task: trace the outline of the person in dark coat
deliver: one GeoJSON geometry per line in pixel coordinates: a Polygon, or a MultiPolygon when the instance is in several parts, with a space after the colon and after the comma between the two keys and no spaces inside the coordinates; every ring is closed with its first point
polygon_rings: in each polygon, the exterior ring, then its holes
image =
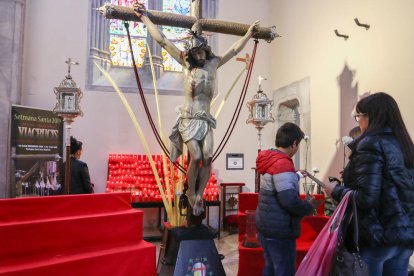
{"type": "Polygon", "coordinates": [[[360,236],[359,241],[361,257],[368,265],[370,275],[406,275],[410,257],[413,253],[414,243],[414,146],[403,120],[397,102],[389,95],[380,91],[360,100],[357,105],[355,119],[359,124],[362,134],[349,145],[352,151],[349,162],[343,173],[344,186],[333,183],[326,183],[326,193],[339,202],[348,190],[355,190],[358,215],[360,236]]]}
{"type": "MultiPolygon", "coordinates": [[[[71,161],[70,166],[71,167],[70,174],[70,187],[69,194],[89,194],[93,192],[92,186],[89,173],[88,167],[86,163],[80,160],[79,160],[82,153],[83,147],[82,149],[83,144],[82,142],[71,136],[70,143],[71,141],[70,154],[71,161]]],[[[62,177],[62,181],[66,186],[65,179],[65,170],[63,170],[62,177]]]]}
{"type": "Polygon", "coordinates": [[[263,275],[275,275],[291,276],[295,275],[296,251],[296,240],[300,234],[300,220],[306,215],[310,215],[322,201],[315,200],[312,196],[309,201],[300,199],[299,184],[300,175],[296,171],[291,157],[298,151],[300,141],[304,138],[304,134],[298,126],[292,123],[286,123],[279,128],[276,137],[276,149],[265,150],[260,152],[256,161],[256,166],[258,173],[263,175],[262,177],[258,205],[256,212],[256,226],[259,233],[259,237],[263,250],[265,264],[263,275]]]}

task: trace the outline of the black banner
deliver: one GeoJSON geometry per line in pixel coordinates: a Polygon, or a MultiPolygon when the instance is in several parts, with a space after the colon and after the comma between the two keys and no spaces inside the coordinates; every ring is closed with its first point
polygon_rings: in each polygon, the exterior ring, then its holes
{"type": "Polygon", "coordinates": [[[51,111],[20,106],[12,106],[11,119],[11,137],[12,169],[15,176],[15,181],[12,185],[11,193],[11,197],[35,195],[41,196],[61,193],[61,184],[59,182],[60,163],[63,152],[63,120],[51,111]]]}

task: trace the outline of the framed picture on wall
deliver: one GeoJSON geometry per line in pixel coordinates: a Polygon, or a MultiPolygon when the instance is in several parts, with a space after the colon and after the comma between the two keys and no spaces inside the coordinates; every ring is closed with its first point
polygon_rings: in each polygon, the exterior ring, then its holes
{"type": "Polygon", "coordinates": [[[243,170],[244,168],[244,154],[240,153],[227,153],[226,156],[226,169],[229,170],[243,170]]]}

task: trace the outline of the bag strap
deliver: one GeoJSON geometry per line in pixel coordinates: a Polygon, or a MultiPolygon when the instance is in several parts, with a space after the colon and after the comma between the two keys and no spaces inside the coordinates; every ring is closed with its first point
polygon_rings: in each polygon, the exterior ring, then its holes
{"type": "Polygon", "coordinates": [[[348,241],[353,242],[353,246],[359,255],[359,236],[358,217],[358,213],[356,203],[356,191],[352,190],[348,191],[346,195],[349,195],[349,199],[347,203],[344,207],[345,207],[344,215],[341,219],[340,224],[338,228],[338,245],[344,245],[346,237],[347,237],[347,233],[351,233],[350,231],[352,228],[352,238],[348,241]]]}
{"type": "Polygon", "coordinates": [[[352,215],[354,231],[354,236],[353,234],[354,241],[356,248],[358,254],[359,252],[359,234],[358,219],[358,215],[356,203],[356,191],[352,191],[351,196],[352,211],[352,215]]]}
{"type": "Polygon", "coordinates": [[[350,197],[351,191],[348,191],[341,200],[337,207],[336,207],[334,212],[331,217],[332,219],[329,220],[330,224],[329,225],[330,233],[332,233],[336,230],[340,231],[339,230],[341,223],[344,218],[345,212],[349,203],[349,199],[350,197]]]}

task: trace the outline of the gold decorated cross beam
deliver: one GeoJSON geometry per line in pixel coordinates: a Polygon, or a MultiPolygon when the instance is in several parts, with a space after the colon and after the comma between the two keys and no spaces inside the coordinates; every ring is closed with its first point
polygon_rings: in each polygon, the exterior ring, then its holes
{"type": "MultiPolygon", "coordinates": [[[[208,19],[202,18],[201,4],[201,0],[191,0],[191,9],[190,16],[171,13],[162,12],[154,10],[147,10],[147,14],[153,24],[191,29],[194,24],[197,22],[203,31],[241,36],[245,35],[250,25],[246,24],[225,21],[214,19],[208,19]]],[[[106,4],[98,9],[107,19],[117,19],[127,21],[132,21],[141,22],[137,15],[135,13],[132,7],[119,6],[108,4],[106,4]]],[[[270,27],[259,27],[257,34],[253,36],[258,39],[263,39],[270,43],[275,38],[279,36],[276,32],[276,26],[270,27]]]]}

